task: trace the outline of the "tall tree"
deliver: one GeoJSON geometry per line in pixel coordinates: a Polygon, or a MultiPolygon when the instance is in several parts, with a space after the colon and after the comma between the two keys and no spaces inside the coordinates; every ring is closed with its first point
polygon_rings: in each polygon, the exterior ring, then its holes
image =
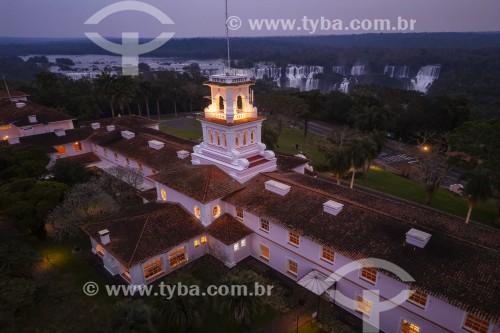
{"type": "Polygon", "coordinates": [[[115,117],[114,107],[116,100],[117,95],[115,82],[116,80],[116,75],[111,75],[108,71],[104,71],[97,75],[93,82],[94,88],[97,98],[103,102],[108,103],[111,109],[112,117],[115,117]]]}
{"type": "Polygon", "coordinates": [[[480,201],[485,201],[492,197],[493,193],[491,187],[490,176],[487,171],[483,170],[467,174],[469,179],[465,187],[464,187],[462,195],[467,199],[468,205],[468,209],[466,218],[465,223],[469,223],[470,218],[473,207],[480,201]]]}
{"type": "Polygon", "coordinates": [[[133,80],[130,76],[123,75],[118,77],[114,82],[115,99],[119,106],[123,116],[125,107],[127,107],[130,115],[130,111],[129,104],[132,102],[136,95],[135,84],[133,80]]]}

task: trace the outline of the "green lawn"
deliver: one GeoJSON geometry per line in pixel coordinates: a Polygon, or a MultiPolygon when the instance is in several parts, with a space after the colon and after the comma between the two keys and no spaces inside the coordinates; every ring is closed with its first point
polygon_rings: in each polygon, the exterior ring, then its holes
{"type": "MultiPolygon", "coordinates": [[[[201,125],[197,122],[199,126],[199,130],[184,130],[176,128],[173,127],[168,125],[164,125],[160,126],[160,130],[169,134],[170,134],[183,138],[195,141],[198,141],[201,137],[202,139],[202,134],[201,125]]],[[[195,121],[197,120],[192,120],[195,121]]]]}
{"type": "Polygon", "coordinates": [[[283,130],[278,140],[278,148],[275,150],[284,153],[294,155],[302,151],[307,158],[311,160],[311,164],[316,167],[317,166],[326,163],[325,159],[319,149],[319,142],[324,138],[314,133],[310,132],[304,138],[303,130],[299,129],[288,128],[283,130]],[[296,144],[299,144],[298,149],[296,148],[296,144]]]}
{"type": "MultiPolygon", "coordinates": [[[[423,204],[425,197],[423,185],[416,181],[392,174],[378,167],[373,167],[366,181],[360,178],[356,179],[356,183],[363,186],[417,203],[423,204]]],[[[463,198],[455,194],[444,188],[440,188],[432,202],[432,207],[461,217],[465,218],[467,211],[467,203],[463,198]]],[[[494,223],[496,215],[496,207],[493,201],[484,203],[480,203],[472,210],[472,219],[490,226],[495,226],[494,223]]]]}

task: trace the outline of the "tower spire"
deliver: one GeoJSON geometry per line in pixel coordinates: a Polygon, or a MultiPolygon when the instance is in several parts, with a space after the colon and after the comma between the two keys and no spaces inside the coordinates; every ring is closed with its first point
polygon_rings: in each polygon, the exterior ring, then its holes
{"type": "Polygon", "coordinates": [[[226,28],[226,32],[227,50],[228,68],[228,74],[230,74],[231,70],[231,65],[230,60],[231,62],[230,53],[229,32],[228,19],[229,19],[228,12],[228,0],[225,0],[226,12],[225,10],[226,18],[226,22],[225,20],[226,28]]]}

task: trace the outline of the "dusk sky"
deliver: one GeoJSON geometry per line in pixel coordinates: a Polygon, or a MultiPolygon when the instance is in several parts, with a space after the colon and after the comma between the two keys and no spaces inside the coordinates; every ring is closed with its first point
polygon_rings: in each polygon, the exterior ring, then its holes
{"type": "MultiPolygon", "coordinates": [[[[164,31],[175,33],[175,37],[220,36],[224,35],[224,0],[151,0],[143,1],[158,8],[174,21],[175,25],[163,26],[154,18],[147,14],[133,11],[116,13],[106,18],[97,26],[84,25],[85,21],[100,9],[118,1],[100,0],[2,0],[0,11],[0,37],[85,37],[83,32],[97,32],[104,36],[121,36],[121,32],[139,32],[141,37],[155,37],[164,31]]],[[[309,34],[303,31],[284,31],[280,29],[273,31],[252,31],[249,27],[248,19],[295,19],[299,22],[305,16],[315,19],[341,19],[348,22],[353,19],[385,19],[396,20],[398,16],[416,20],[415,32],[468,31],[500,31],[500,21],[498,17],[500,6],[500,0],[307,0],[229,0],[230,15],[240,16],[243,24],[240,30],[230,33],[234,36],[251,36],[290,35],[309,34]]],[[[316,31],[314,35],[326,34],[355,33],[352,31],[316,31]]],[[[375,31],[359,31],[365,33],[375,31]]]]}

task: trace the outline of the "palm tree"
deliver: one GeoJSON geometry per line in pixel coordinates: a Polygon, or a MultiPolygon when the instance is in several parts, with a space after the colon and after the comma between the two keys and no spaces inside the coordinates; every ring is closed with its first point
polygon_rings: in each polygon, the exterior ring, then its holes
{"type": "Polygon", "coordinates": [[[156,100],[156,104],[158,120],[160,120],[160,99],[164,97],[164,92],[163,88],[157,85],[153,85],[155,86],[152,86],[152,95],[156,100]]]}
{"type": "Polygon", "coordinates": [[[371,164],[376,157],[377,157],[380,152],[379,148],[376,142],[370,137],[367,136],[362,138],[361,142],[364,162],[363,165],[363,175],[365,179],[367,179],[371,164]]]}
{"type": "Polygon", "coordinates": [[[348,146],[349,147],[348,151],[352,175],[350,185],[351,190],[354,185],[356,170],[363,167],[364,165],[367,154],[365,150],[365,145],[363,137],[359,137],[353,139],[348,146]]]}
{"type": "Polygon", "coordinates": [[[115,87],[116,75],[111,75],[108,71],[104,71],[97,75],[93,82],[95,93],[96,91],[97,98],[103,102],[108,102],[112,113],[112,117],[115,117],[114,106],[116,99],[116,94],[115,87]]]}
{"type": "Polygon", "coordinates": [[[152,86],[150,82],[146,81],[143,81],[139,83],[139,95],[144,99],[146,106],[147,117],[150,118],[149,98],[150,100],[152,93],[152,86]]]}
{"type": "MultiPolygon", "coordinates": [[[[206,297],[198,296],[195,297],[188,294],[185,296],[181,296],[178,291],[169,299],[160,299],[158,305],[159,313],[164,322],[165,328],[172,328],[172,326],[176,327],[180,332],[184,332],[193,328],[201,325],[206,302],[207,301],[206,297]]],[[[167,279],[165,283],[169,285],[177,285],[181,283],[186,286],[200,286],[201,282],[189,274],[184,273],[167,279]]]]}
{"type": "MultiPolygon", "coordinates": [[[[115,98],[120,107],[122,114],[124,114],[124,110],[125,106],[129,107],[129,104],[134,98],[136,94],[135,88],[135,84],[133,80],[130,76],[121,76],[116,79],[114,83],[115,89],[115,98]]],[[[128,107],[129,114],[131,113],[128,107]]]]}
{"type": "Polygon", "coordinates": [[[120,301],[115,305],[113,316],[113,331],[123,333],[156,332],[152,322],[153,313],[152,308],[148,305],[141,302],[143,301],[134,301],[130,302],[124,301],[120,301]]]}
{"type": "MultiPolygon", "coordinates": [[[[264,303],[264,299],[260,297],[232,294],[228,294],[230,295],[217,297],[216,306],[221,311],[229,314],[236,323],[241,324],[241,323],[250,324],[252,318],[256,315],[262,313],[264,303]]],[[[229,274],[223,283],[228,286],[233,285],[246,286],[248,290],[253,290],[255,283],[261,281],[260,277],[256,272],[245,270],[229,274]]]]}
{"type": "Polygon", "coordinates": [[[473,207],[480,201],[485,201],[492,197],[493,193],[489,175],[486,171],[482,170],[467,174],[469,180],[463,191],[462,195],[467,199],[468,205],[468,210],[465,223],[469,223],[470,218],[473,207]]]}
{"type": "Polygon", "coordinates": [[[324,153],[328,161],[333,174],[336,178],[337,182],[337,185],[341,185],[340,184],[341,179],[345,177],[349,171],[351,166],[349,158],[349,152],[347,147],[338,146],[340,147],[332,147],[324,153]]]}

